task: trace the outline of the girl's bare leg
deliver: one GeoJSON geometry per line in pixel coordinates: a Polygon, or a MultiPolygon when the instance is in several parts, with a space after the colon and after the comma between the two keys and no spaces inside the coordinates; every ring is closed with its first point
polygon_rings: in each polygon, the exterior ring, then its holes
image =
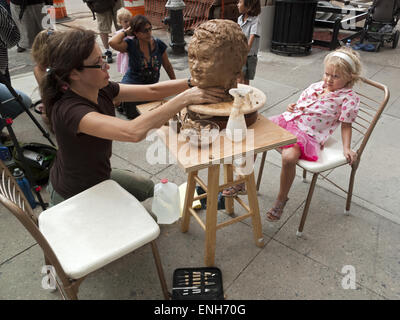
{"type": "Polygon", "coordinates": [[[299,158],[301,153],[300,148],[296,143],[293,148],[282,149],[282,167],[280,179],[280,189],[277,198],[278,201],[286,201],[296,173],[296,164],[299,158]]]}
{"type": "Polygon", "coordinates": [[[288,199],[288,194],[292,185],[296,172],[296,163],[299,158],[301,153],[298,145],[296,144],[294,147],[282,150],[282,165],[280,181],[280,189],[277,198],[273,207],[266,213],[266,217],[268,221],[275,222],[280,220],[283,210],[288,199]]]}

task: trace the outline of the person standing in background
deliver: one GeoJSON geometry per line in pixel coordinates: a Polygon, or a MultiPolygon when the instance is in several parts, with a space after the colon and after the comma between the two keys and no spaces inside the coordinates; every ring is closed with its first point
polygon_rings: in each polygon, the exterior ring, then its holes
{"type": "Polygon", "coordinates": [[[10,6],[10,0],[0,0],[0,6],[1,6],[6,9],[9,14],[11,15],[10,6]]]}
{"type": "Polygon", "coordinates": [[[122,27],[118,25],[117,12],[122,6],[122,0],[82,0],[86,3],[93,13],[93,18],[97,17],[97,24],[100,35],[101,40],[105,49],[104,56],[105,54],[107,63],[113,63],[112,52],[110,49],[109,42],[109,35],[112,31],[111,28],[113,23],[116,30],[117,31],[122,27]]]}
{"type": "MultiPolygon", "coordinates": [[[[6,8],[4,8],[3,3],[0,3],[0,104],[0,112],[2,117],[15,119],[19,114],[23,112],[23,109],[20,104],[15,100],[11,100],[13,97],[6,85],[10,85],[11,83],[8,67],[8,48],[11,48],[17,44],[20,39],[20,33],[15,23],[6,8]]],[[[15,91],[20,95],[24,104],[28,107],[31,105],[31,100],[27,95],[19,91],[15,91]]],[[[0,125],[1,139],[2,144],[9,139],[9,135],[3,132],[4,125],[1,121],[0,125]]]]}
{"type": "Polygon", "coordinates": [[[23,52],[27,49],[30,49],[36,36],[39,32],[43,30],[42,22],[44,18],[47,14],[46,10],[43,10],[44,5],[49,5],[54,2],[51,0],[10,0],[10,5],[11,13],[12,17],[20,31],[21,38],[17,46],[18,46],[17,52],[23,52]]]}
{"type": "Polygon", "coordinates": [[[242,71],[242,75],[239,82],[244,84],[249,85],[250,80],[253,80],[255,76],[257,63],[258,59],[257,56],[259,48],[260,37],[261,31],[261,23],[259,19],[259,16],[261,12],[260,1],[258,0],[239,0],[238,5],[238,10],[241,15],[240,15],[238,19],[238,23],[246,37],[248,41],[249,52],[248,53],[247,59],[242,71]]]}

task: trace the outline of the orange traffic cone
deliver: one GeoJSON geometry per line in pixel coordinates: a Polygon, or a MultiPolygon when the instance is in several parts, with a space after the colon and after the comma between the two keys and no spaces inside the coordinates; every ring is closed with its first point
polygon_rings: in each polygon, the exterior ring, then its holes
{"type": "Polygon", "coordinates": [[[124,0],[124,7],[129,10],[132,14],[133,16],[138,15],[144,15],[145,13],[144,0],[124,0]]]}
{"type": "Polygon", "coordinates": [[[65,5],[64,0],[53,0],[53,5],[55,9],[56,16],[56,20],[59,20],[64,18],[67,17],[67,13],[65,5]]]}

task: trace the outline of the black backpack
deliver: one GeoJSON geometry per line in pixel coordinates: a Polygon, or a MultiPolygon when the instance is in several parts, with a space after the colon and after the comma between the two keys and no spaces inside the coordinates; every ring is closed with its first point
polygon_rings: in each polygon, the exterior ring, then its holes
{"type": "Polygon", "coordinates": [[[87,5],[92,12],[94,21],[96,19],[95,14],[96,13],[103,13],[112,10],[116,2],[116,0],[83,0],[87,5]]]}
{"type": "MultiPolygon", "coordinates": [[[[42,185],[47,183],[49,179],[49,172],[51,167],[54,162],[56,155],[57,149],[51,146],[40,143],[24,143],[20,144],[24,158],[25,158],[26,162],[29,167],[32,174],[32,177],[38,185],[42,185]]],[[[13,150],[12,155],[13,155],[14,163],[9,166],[9,170],[12,172],[15,167],[23,168],[24,164],[19,157],[16,148],[12,146],[13,150]]]]}

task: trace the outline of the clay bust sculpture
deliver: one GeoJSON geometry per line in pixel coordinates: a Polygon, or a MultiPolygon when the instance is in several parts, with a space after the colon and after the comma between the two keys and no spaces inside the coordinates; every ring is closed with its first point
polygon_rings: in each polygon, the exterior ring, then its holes
{"type": "Polygon", "coordinates": [[[214,87],[223,87],[228,92],[229,89],[237,87],[237,79],[246,60],[248,49],[247,39],[238,24],[229,20],[215,19],[204,22],[197,27],[191,40],[188,46],[188,56],[189,66],[193,84],[201,88],[214,87]]]}

